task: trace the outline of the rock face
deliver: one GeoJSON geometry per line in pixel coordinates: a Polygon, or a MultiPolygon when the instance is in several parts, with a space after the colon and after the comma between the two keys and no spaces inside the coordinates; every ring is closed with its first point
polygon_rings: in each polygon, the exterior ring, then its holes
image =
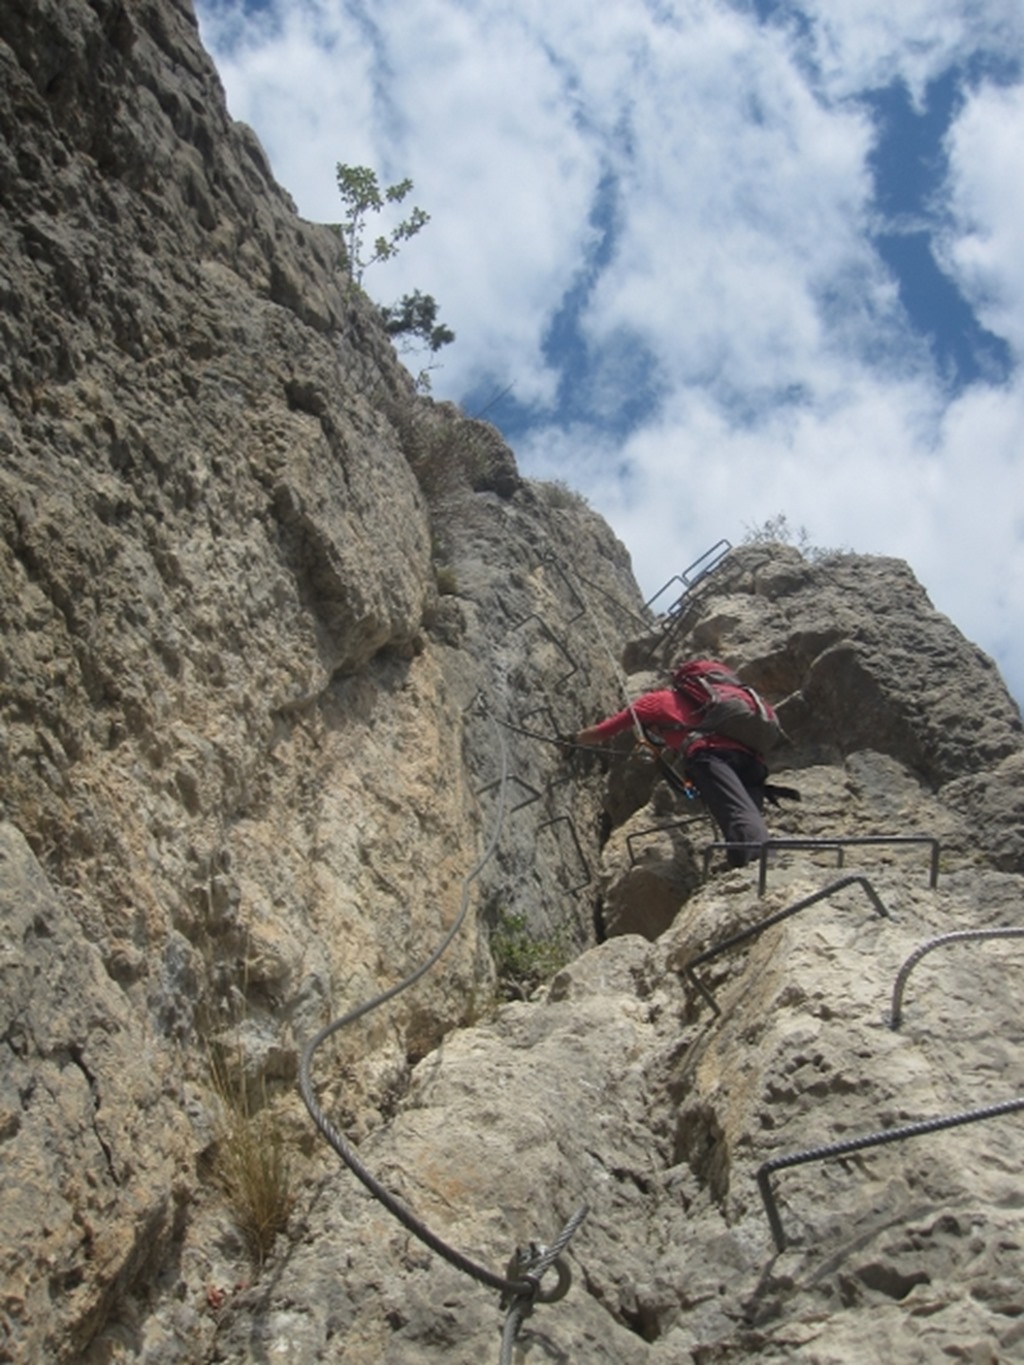
{"type": "Polygon", "coordinates": [[[0,600],[5,638],[0,670],[1,1360],[464,1362],[497,1357],[505,1315],[495,1291],[514,1247],[551,1242],[585,1203],[588,1214],[567,1245],[570,1290],[518,1325],[517,1357],[610,1361],[1008,1359],[1023,1350],[1020,1121],[1019,936],[959,939],[929,953],[906,979],[898,1028],[890,1025],[900,964],[936,934],[1022,927],[1021,718],[992,664],[937,614],[904,564],[849,555],[814,564],[782,545],[736,549],[659,619],[640,600],[625,550],[578,496],[523,480],[494,429],[416,395],[367,298],[348,281],[336,235],[297,218],[250,131],[230,121],[187,0],[17,2],[0,11],[0,289],[0,600]],[[624,704],[682,652],[723,656],[779,704],[789,739],[773,765],[804,799],[772,813],[772,837],[827,845],[777,850],[765,872],[717,873],[711,825],[628,743],[563,760],[554,739],[624,704]],[[225,1186],[223,1156],[245,1151],[223,1119],[239,1097],[291,1165],[280,1230],[253,1255],[225,1186]],[[328,1023],[419,971],[454,928],[452,943],[426,974],[319,1047],[310,1064],[315,1101],[358,1158],[437,1240],[426,1244],[362,1185],[317,1132],[296,1088],[303,1045],[328,1023]],[[984,1119],[763,1173],[764,1163],[955,1113],[998,1110],[984,1119]]]}

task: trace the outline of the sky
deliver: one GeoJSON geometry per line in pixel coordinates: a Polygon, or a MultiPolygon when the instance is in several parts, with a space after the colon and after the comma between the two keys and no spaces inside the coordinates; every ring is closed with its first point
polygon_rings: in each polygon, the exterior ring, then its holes
{"type": "Polygon", "coordinates": [[[406,355],[411,373],[428,372],[432,393],[499,427],[526,477],[561,481],[584,495],[626,545],[647,598],[722,539],[738,545],[779,517],[805,546],[895,556],[909,563],[935,605],[997,662],[1018,703],[1024,701],[1024,12],[1021,0],[511,0],[196,0],[201,35],[221,74],[231,114],[256,130],[279,180],[307,220],[341,221],[336,164],[371,166],[383,186],[412,179],[412,194],[370,225],[375,235],[421,206],[431,219],[393,258],[367,267],[362,286],[383,305],[417,289],[433,297],[457,340],[438,352],[406,355]]]}

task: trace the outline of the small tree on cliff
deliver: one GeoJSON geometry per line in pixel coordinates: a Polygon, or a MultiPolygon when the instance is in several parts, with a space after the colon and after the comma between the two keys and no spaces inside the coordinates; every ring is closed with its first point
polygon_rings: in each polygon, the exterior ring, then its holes
{"type": "Polygon", "coordinates": [[[381,309],[386,329],[390,335],[403,335],[417,337],[433,352],[455,340],[455,334],[446,326],[437,322],[438,305],[432,296],[423,294],[417,289],[411,294],[406,294],[397,304],[381,309]]]}
{"type": "MultiPolygon", "coordinates": [[[[413,182],[407,178],[389,186],[381,187],[376,174],[371,168],[338,163],[336,169],[338,189],[347,212],[345,220],[337,226],[344,245],[348,270],[354,282],[361,285],[363,274],[370,265],[390,259],[398,253],[402,244],[416,235],[430,221],[429,214],[415,205],[408,216],[385,234],[378,235],[371,244],[367,243],[368,215],[381,213],[387,206],[402,204],[413,188],[413,182]]],[[[434,352],[455,340],[454,331],[437,321],[438,305],[433,297],[415,290],[390,307],[381,309],[388,335],[415,338],[434,352]]]]}
{"type": "Polygon", "coordinates": [[[401,243],[415,236],[429,221],[429,215],[419,207],[413,207],[410,216],[401,222],[386,235],[380,235],[373,241],[371,253],[367,256],[364,252],[368,213],[381,213],[387,204],[401,204],[413,188],[413,182],[408,178],[382,189],[372,168],[338,163],[336,169],[338,189],[349,216],[338,227],[345,246],[348,267],[354,281],[360,285],[364,272],[371,265],[397,255],[401,243]]]}

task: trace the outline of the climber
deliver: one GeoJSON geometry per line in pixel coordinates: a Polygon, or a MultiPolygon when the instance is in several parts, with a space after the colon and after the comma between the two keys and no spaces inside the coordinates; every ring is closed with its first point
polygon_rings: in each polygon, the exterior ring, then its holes
{"type": "MultiPolygon", "coordinates": [[[[605,742],[632,726],[638,729],[648,747],[684,753],[686,775],[721,830],[722,839],[730,845],[726,854],[729,867],[742,867],[759,855],[761,845],[770,838],[763,815],[768,771],[760,749],[722,732],[722,728],[737,731],[767,747],[778,725],[773,710],[723,665],[710,661],[694,661],[674,669],[672,686],[647,692],[627,707],[570,737],[571,744],[584,747],[605,742]],[[732,680],[721,690],[747,695],[742,707],[750,707],[751,733],[736,723],[735,715],[710,728],[710,710],[721,703],[707,682],[702,693],[693,681],[702,677],[732,680]],[[760,706],[763,722],[755,716],[760,706]]],[[[730,704],[739,712],[741,705],[736,698],[730,704]]]]}

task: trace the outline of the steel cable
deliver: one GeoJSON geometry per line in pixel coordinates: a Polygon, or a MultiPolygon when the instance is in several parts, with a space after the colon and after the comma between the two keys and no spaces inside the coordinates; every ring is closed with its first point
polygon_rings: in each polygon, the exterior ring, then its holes
{"type": "Polygon", "coordinates": [[[496,725],[500,755],[499,795],[493,827],[485,850],[464,879],[459,911],[452,925],[438,946],[420,966],[394,985],[327,1024],[306,1044],[299,1062],[299,1088],[307,1108],[319,1131],[356,1177],[405,1228],[454,1267],[512,1300],[512,1307],[523,1304],[531,1305],[538,1297],[540,1276],[556,1259],[588,1212],[586,1204],[574,1215],[552,1248],[550,1257],[546,1248],[535,1265],[531,1260],[529,1273],[516,1277],[497,1274],[445,1242],[371,1173],[324,1113],[313,1092],[311,1074],[313,1055],[327,1039],[389,1001],[421,979],[440,959],[462,927],[468,910],[472,885],[495,853],[504,822],[508,780],[507,751],[500,729],[496,725]]]}

